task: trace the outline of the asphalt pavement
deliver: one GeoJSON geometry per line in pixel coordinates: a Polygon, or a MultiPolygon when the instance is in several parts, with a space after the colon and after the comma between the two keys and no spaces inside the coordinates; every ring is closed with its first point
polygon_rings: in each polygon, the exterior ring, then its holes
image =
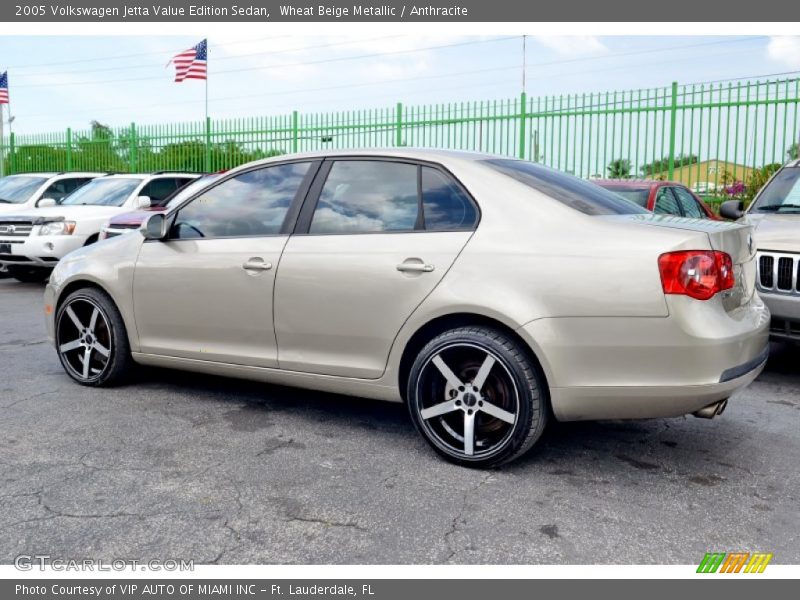
{"type": "Polygon", "coordinates": [[[0,563],[10,563],[19,554],[45,554],[64,559],[100,558],[193,559],[196,564],[326,563],[697,564],[707,551],[773,551],[775,563],[800,563],[800,349],[776,344],[766,370],[751,386],[733,397],[724,415],[711,421],[691,417],[630,422],[555,423],[530,455],[497,471],[474,471],[441,461],[416,434],[404,406],[167,370],[141,370],[133,384],[113,389],[88,389],[73,383],[64,373],[43,329],[42,286],[0,279],[0,563]]]}

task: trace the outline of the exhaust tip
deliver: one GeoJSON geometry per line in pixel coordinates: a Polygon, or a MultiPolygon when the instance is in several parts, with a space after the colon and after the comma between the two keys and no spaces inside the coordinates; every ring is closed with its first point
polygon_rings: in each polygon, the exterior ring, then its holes
{"type": "Polygon", "coordinates": [[[694,416],[698,418],[711,419],[722,414],[727,407],[728,399],[724,399],[707,406],[693,413],[694,416]]]}

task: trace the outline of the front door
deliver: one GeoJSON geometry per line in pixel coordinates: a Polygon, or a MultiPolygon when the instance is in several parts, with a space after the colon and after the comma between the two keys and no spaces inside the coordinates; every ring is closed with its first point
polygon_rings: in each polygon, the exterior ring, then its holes
{"type": "Polygon", "coordinates": [[[390,160],[368,159],[340,159],[325,163],[313,187],[319,199],[315,206],[311,196],[301,215],[297,234],[290,238],[282,255],[275,291],[275,319],[281,369],[360,378],[379,378],[385,369],[393,340],[412,312],[440,282],[472,234],[477,221],[477,207],[449,174],[437,167],[390,160]]]}
{"type": "Polygon", "coordinates": [[[309,162],[296,162],[264,167],[242,173],[213,185],[179,208],[166,241],[145,241],[136,264],[134,278],[134,313],[142,352],[163,355],[252,366],[277,367],[277,354],[272,311],[273,286],[280,257],[288,237],[288,218],[312,175],[309,162]]]}

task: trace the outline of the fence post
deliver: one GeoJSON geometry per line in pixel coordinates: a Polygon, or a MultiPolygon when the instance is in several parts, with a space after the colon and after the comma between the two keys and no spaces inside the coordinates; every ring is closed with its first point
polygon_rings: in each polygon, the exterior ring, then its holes
{"type": "Polygon", "coordinates": [[[212,145],[211,134],[211,121],[210,117],[206,117],[205,130],[206,143],[205,162],[205,172],[210,173],[212,169],[211,162],[212,155],[211,152],[212,145]]]}
{"type": "Polygon", "coordinates": [[[133,173],[137,172],[138,150],[138,140],[137,135],[136,126],[134,122],[132,122],[130,128],[130,151],[129,155],[130,163],[130,172],[133,173]]]}
{"type": "Polygon", "coordinates": [[[292,152],[297,154],[299,147],[299,113],[295,110],[292,114],[292,152]]]}
{"type": "Polygon", "coordinates": [[[72,163],[72,132],[71,128],[67,128],[66,135],[66,171],[71,171],[73,166],[72,163]]]}
{"type": "Polygon", "coordinates": [[[524,90],[520,96],[519,129],[519,158],[524,160],[525,156],[526,144],[526,94],[524,90]]]}
{"type": "Polygon", "coordinates": [[[678,82],[672,82],[670,116],[670,128],[669,151],[668,174],[668,180],[672,180],[674,175],[675,159],[676,128],[677,114],[677,100],[678,82]]]}
{"type": "Polygon", "coordinates": [[[398,102],[396,106],[395,141],[395,145],[399,147],[403,145],[402,133],[403,121],[403,106],[401,102],[398,102]]]}
{"type": "Polygon", "coordinates": [[[15,134],[13,131],[9,133],[9,160],[10,174],[16,173],[16,168],[15,145],[15,134]]]}

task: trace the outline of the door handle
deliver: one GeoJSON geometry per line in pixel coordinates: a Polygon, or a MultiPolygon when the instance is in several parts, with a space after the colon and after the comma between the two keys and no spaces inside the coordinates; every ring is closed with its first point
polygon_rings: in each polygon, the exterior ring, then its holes
{"type": "Polygon", "coordinates": [[[272,263],[267,262],[260,258],[251,258],[242,265],[242,268],[248,271],[266,271],[272,269],[272,263]]]}
{"type": "Polygon", "coordinates": [[[431,272],[435,269],[434,265],[425,263],[417,259],[412,262],[410,258],[409,260],[397,265],[396,269],[401,272],[414,272],[418,273],[427,272],[431,272]]]}

